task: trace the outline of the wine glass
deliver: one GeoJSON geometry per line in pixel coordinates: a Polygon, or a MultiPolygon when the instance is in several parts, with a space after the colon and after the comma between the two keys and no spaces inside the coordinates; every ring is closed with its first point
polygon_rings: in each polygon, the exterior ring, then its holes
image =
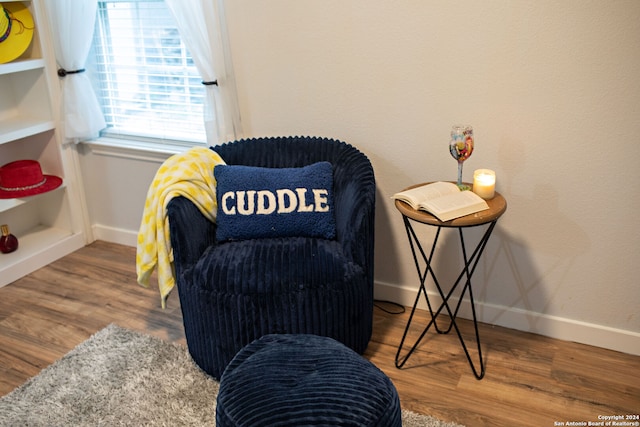
{"type": "Polygon", "coordinates": [[[466,125],[457,125],[452,127],[451,134],[451,139],[449,145],[449,149],[452,157],[458,161],[458,171],[457,184],[460,190],[470,190],[470,186],[462,184],[462,178],[463,162],[473,153],[474,146],[473,127],[466,125]]]}

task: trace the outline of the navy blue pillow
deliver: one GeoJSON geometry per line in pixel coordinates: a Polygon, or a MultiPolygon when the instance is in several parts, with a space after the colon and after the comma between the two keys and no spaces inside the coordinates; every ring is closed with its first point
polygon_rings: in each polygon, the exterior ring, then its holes
{"type": "Polygon", "coordinates": [[[332,165],[328,162],[320,162],[300,168],[268,168],[234,165],[218,165],[213,169],[217,184],[216,195],[218,207],[216,240],[223,241],[270,237],[319,237],[333,240],[335,236],[335,225],[333,195],[333,174],[332,165]]]}

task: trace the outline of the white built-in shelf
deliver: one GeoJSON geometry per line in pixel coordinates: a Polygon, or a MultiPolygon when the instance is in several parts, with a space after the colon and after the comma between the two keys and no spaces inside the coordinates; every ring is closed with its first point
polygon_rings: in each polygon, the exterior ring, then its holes
{"type": "Polygon", "coordinates": [[[25,203],[26,203],[26,199],[17,199],[13,198],[15,199],[0,199],[0,212],[4,212],[19,206],[25,203]]]}
{"type": "Polygon", "coordinates": [[[36,135],[40,133],[55,129],[55,125],[50,107],[47,88],[47,82],[45,76],[45,61],[41,59],[20,59],[15,61],[0,65],[0,86],[3,92],[0,101],[0,144],[3,144],[36,135]]]}
{"type": "Polygon", "coordinates": [[[4,144],[16,140],[32,136],[44,132],[55,129],[55,122],[52,120],[24,117],[23,117],[0,121],[0,144],[4,144]]]}
{"type": "MultiPolygon", "coordinates": [[[[58,83],[55,77],[55,62],[51,44],[42,42],[49,39],[44,10],[45,0],[20,0],[29,8],[34,19],[35,29],[32,42],[19,59],[0,65],[0,166],[11,161],[31,158],[36,159],[58,174],[64,176],[75,176],[74,169],[73,152],[60,149],[54,113],[58,110],[59,98],[58,83]]],[[[74,214],[80,209],[79,202],[69,194],[69,188],[63,184],[60,188],[43,194],[15,199],[0,199],[0,224],[7,224],[19,241],[18,251],[8,254],[0,254],[0,288],[85,245],[83,218],[74,214]]],[[[0,0],[3,3],[16,0],[0,0]]]]}
{"type": "Polygon", "coordinates": [[[45,67],[45,63],[44,59],[19,59],[12,62],[0,64],[0,75],[8,74],[25,71],[31,70],[40,69],[45,67]]]}
{"type": "MultiPolygon", "coordinates": [[[[44,197],[46,193],[44,194],[35,195],[31,196],[22,198],[0,199],[0,213],[3,212],[8,211],[12,209],[27,203],[37,201],[39,197],[44,197]]],[[[64,182],[61,186],[54,190],[54,192],[61,191],[65,188],[64,182]]]]}
{"type": "Polygon", "coordinates": [[[3,254],[1,259],[3,266],[10,266],[18,264],[25,259],[32,256],[38,252],[42,252],[53,246],[58,241],[71,235],[70,231],[66,229],[49,227],[39,225],[17,236],[19,243],[18,250],[8,254],[3,254]]]}
{"type": "Polygon", "coordinates": [[[81,234],[74,234],[68,229],[38,225],[27,231],[16,236],[19,242],[18,250],[8,254],[0,254],[0,287],[4,286],[57,259],[60,253],[68,253],[82,246],[84,238],[81,234]]]}

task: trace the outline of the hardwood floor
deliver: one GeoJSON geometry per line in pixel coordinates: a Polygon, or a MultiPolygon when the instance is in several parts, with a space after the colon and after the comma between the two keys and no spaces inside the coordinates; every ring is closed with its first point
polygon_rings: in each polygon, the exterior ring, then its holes
{"type": "MultiPolygon", "coordinates": [[[[365,355],[391,378],[399,392],[403,408],[469,426],[554,426],[569,422],[597,422],[600,416],[631,415],[640,413],[640,357],[482,324],[480,330],[487,375],[480,381],[475,379],[455,335],[430,335],[402,369],[395,369],[394,358],[409,313],[389,314],[375,307],[374,335],[365,355]]],[[[0,289],[0,396],[8,393],[106,325],[113,323],[186,345],[177,293],[171,296],[166,310],[159,309],[158,290],[141,288],[135,281],[135,249],[105,242],[96,242],[0,289]]],[[[470,330],[469,322],[464,322],[463,330],[470,330]]],[[[426,319],[425,313],[419,313],[420,319],[426,319]]]]}

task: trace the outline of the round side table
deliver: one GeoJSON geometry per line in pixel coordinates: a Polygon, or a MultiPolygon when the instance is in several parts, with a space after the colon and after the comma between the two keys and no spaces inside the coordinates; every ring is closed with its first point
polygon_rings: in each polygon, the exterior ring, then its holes
{"type": "MultiPolygon", "coordinates": [[[[456,332],[472,370],[477,379],[483,379],[485,371],[482,355],[471,281],[474,271],[498,220],[506,210],[507,206],[506,200],[500,193],[496,192],[494,197],[487,201],[489,209],[444,222],[427,212],[420,210],[416,210],[403,201],[396,200],[395,205],[402,216],[420,282],[420,286],[401,341],[397,351],[395,363],[397,368],[402,368],[413,353],[429,330],[433,325],[438,334],[448,334],[453,328],[456,332]],[[442,228],[454,228],[458,231],[464,265],[456,280],[446,294],[436,276],[432,266],[433,257],[442,228]],[[473,361],[456,322],[458,312],[466,292],[468,292],[474,326],[479,362],[479,370],[473,361]],[[401,355],[413,318],[421,297],[423,295],[429,309],[431,319],[411,348],[402,357],[401,355]],[[424,224],[437,228],[429,254],[425,251],[413,227],[413,223],[424,224]],[[464,228],[484,226],[485,230],[477,245],[469,255],[463,234],[464,228]],[[430,274],[442,301],[435,311],[427,293],[425,283],[430,274]],[[447,328],[438,327],[437,318],[444,311],[449,315],[450,322],[447,328]],[[460,284],[463,286],[458,300],[454,308],[449,304],[449,300],[460,284]],[[422,258],[424,266],[419,262],[422,258]]],[[[428,184],[424,183],[409,187],[405,190],[428,184]]]]}

